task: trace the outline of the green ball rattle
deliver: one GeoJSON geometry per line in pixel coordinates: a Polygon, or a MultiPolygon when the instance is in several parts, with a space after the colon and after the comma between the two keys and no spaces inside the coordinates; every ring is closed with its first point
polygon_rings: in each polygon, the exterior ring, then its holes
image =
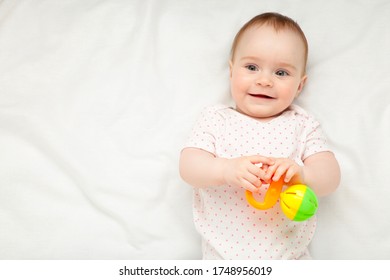
{"type": "Polygon", "coordinates": [[[287,190],[280,194],[280,203],[282,210],[287,217],[291,220],[296,221],[304,221],[314,216],[317,210],[318,206],[318,200],[315,194],[312,189],[305,185],[300,184],[294,185],[288,188],[287,190]]]}

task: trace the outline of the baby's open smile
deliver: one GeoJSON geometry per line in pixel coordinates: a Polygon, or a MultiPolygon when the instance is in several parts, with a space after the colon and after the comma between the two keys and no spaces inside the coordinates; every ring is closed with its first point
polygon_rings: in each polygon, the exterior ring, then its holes
{"type": "Polygon", "coordinates": [[[270,95],[261,93],[248,93],[250,96],[261,99],[270,99],[268,100],[276,99],[276,98],[270,95]]]}

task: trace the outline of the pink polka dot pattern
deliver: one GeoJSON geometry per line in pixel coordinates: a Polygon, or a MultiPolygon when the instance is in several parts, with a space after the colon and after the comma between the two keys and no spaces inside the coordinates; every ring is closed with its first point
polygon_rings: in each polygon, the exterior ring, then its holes
{"type": "MultiPolygon", "coordinates": [[[[202,237],[203,259],[296,259],[304,255],[314,233],[316,225],[316,217],[304,222],[293,222],[285,217],[278,204],[266,211],[257,210],[248,205],[243,190],[228,185],[203,188],[194,188],[194,219],[195,225],[202,237]]],[[[303,160],[310,155],[323,151],[329,151],[325,138],[318,122],[301,108],[294,105],[278,117],[268,122],[261,122],[239,113],[233,109],[222,105],[205,108],[193,129],[186,146],[199,148],[214,154],[219,157],[230,158],[257,154],[266,156],[291,158],[299,164],[303,164],[303,160]]],[[[262,201],[266,187],[258,199],[262,201]]]]}

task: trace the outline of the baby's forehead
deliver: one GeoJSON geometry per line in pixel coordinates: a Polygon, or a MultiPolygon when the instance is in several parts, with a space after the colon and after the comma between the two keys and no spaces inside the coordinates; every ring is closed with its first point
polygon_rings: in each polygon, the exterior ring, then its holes
{"type": "Polygon", "coordinates": [[[270,24],[264,23],[265,24],[260,24],[249,26],[241,35],[236,44],[236,48],[239,48],[249,42],[254,42],[252,41],[258,40],[262,41],[267,39],[276,40],[288,37],[292,41],[298,42],[296,46],[304,52],[304,56],[307,57],[308,52],[308,48],[306,44],[306,41],[298,31],[288,26],[280,27],[276,27],[270,24]]]}
{"type": "Polygon", "coordinates": [[[242,33],[236,45],[236,49],[240,49],[248,47],[252,45],[265,44],[276,45],[281,43],[278,42],[282,42],[287,47],[295,48],[303,50],[305,49],[305,45],[303,39],[293,30],[288,28],[278,29],[273,28],[275,27],[264,25],[256,26],[250,27],[242,33]]]}
{"type": "Polygon", "coordinates": [[[247,36],[253,35],[258,36],[258,32],[256,32],[256,31],[264,29],[271,31],[277,34],[292,34],[298,38],[304,43],[303,39],[300,35],[298,31],[293,29],[293,28],[286,26],[281,27],[275,26],[271,24],[264,23],[262,24],[258,24],[250,26],[242,33],[242,37],[247,36]]]}

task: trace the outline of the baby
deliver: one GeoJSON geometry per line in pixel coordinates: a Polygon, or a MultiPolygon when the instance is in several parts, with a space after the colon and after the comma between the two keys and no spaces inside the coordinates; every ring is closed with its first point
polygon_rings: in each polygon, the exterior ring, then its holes
{"type": "Polygon", "coordinates": [[[301,183],[310,186],[318,196],[325,196],[336,190],[340,179],[340,172],[338,163],[328,146],[319,123],[304,110],[293,103],[302,90],[307,79],[306,68],[308,45],[304,34],[298,24],[288,17],[275,13],[265,13],[255,17],[245,24],[237,34],[232,47],[230,64],[230,86],[235,108],[222,105],[212,106],[204,110],[193,129],[188,141],[180,156],[180,172],[183,179],[194,187],[194,220],[196,227],[202,238],[203,259],[305,259],[310,258],[307,248],[313,236],[316,225],[316,217],[303,222],[293,222],[285,217],[278,204],[266,211],[256,210],[249,205],[245,198],[245,189],[263,196],[271,181],[284,180],[286,186],[301,183]]]}

